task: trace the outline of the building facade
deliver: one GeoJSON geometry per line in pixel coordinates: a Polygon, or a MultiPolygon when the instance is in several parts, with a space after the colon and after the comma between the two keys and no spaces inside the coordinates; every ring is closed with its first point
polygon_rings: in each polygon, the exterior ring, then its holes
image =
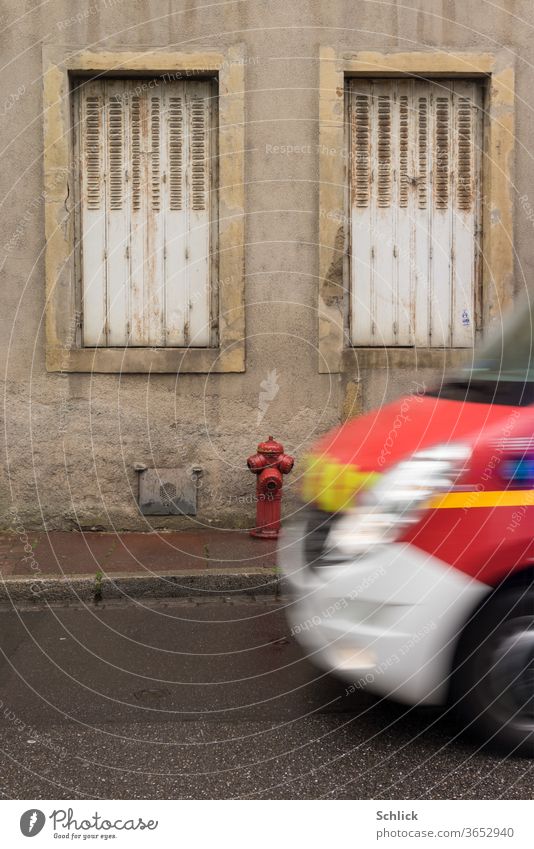
{"type": "Polygon", "coordinates": [[[529,60],[528,3],[510,2],[504,10],[483,0],[428,2],[279,2],[171,3],[110,0],[73,6],[55,0],[45,5],[4,9],[1,17],[4,94],[2,113],[2,246],[5,473],[2,488],[3,526],[17,519],[27,527],[133,529],[251,525],[254,514],[254,481],[245,464],[259,441],[273,434],[298,461],[285,484],[285,514],[295,509],[307,448],[329,427],[393,398],[438,383],[445,369],[468,359],[475,343],[527,285],[534,254],[534,202],[529,198],[534,171],[529,150],[534,75],[529,60]]]}

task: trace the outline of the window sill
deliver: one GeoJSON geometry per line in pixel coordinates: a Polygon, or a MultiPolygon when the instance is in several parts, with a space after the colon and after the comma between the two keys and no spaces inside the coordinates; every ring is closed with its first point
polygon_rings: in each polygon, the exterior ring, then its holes
{"type": "Polygon", "coordinates": [[[382,369],[392,368],[421,369],[428,368],[433,369],[454,368],[462,366],[473,357],[473,348],[443,348],[397,347],[363,348],[353,347],[344,349],[342,356],[343,371],[352,371],[356,369],[382,369]]]}
{"type": "Polygon", "coordinates": [[[225,349],[217,348],[71,348],[48,348],[46,365],[49,372],[76,372],[118,374],[131,373],[150,373],[154,374],[173,373],[232,373],[245,371],[245,348],[243,340],[225,349]]]}

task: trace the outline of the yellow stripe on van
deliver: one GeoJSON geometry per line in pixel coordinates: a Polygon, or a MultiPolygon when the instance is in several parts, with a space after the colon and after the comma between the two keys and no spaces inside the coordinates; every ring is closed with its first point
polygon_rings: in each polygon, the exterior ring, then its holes
{"type": "Polygon", "coordinates": [[[478,507],[510,507],[534,505],[534,490],[505,490],[503,491],[487,491],[451,492],[431,499],[428,506],[433,509],[464,509],[478,507]]]}

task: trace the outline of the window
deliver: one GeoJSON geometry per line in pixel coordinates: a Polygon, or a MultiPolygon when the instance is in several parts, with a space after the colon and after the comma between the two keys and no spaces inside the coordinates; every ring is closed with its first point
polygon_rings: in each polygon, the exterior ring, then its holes
{"type": "Polygon", "coordinates": [[[81,280],[82,342],[83,347],[207,347],[217,344],[212,311],[215,251],[212,176],[216,155],[214,111],[214,89],[210,80],[128,79],[101,78],[79,82],[74,94],[78,202],[79,275],[81,280]]]}
{"type": "Polygon", "coordinates": [[[350,151],[351,172],[350,191],[350,338],[353,346],[462,347],[473,345],[476,322],[479,262],[480,192],[480,166],[482,139],[482,107],[481,86],[474,81],[403,79],[352,79],[349,83],[350,151]]]}
{"type": "MultiPolygon", "coordinates": [[[[46,367],[49,372],[117,374],[200,374],[244,372],[246,365],[245,288],[245,52],[242,44],[229,45],[224,51],[165,51],[148,47],[139,52],[82,50],[64,45],[43,45],[44,196],[46,241],[44,271],[46,294],[46,367]],[[92,164],[102,163],[102,182],[96,184],[97,202],[108,205],[109,216],[96,217],[98,210],[86,209],[99,221],[101,257],[83,280],[83,264],[91,250],[91,230],[86,230],[90,245],[83,246],[83,211],[80,194],[83,180],[82,133],[80,118],[85,92],[98,81],[99,89],[92,96],[100,98],[101,110],[93,116],[94,132],[102,144],[91,152],[92,164]],[[122,156],[129,165],[119,172],[119,184],[124,192],[123,211],[111,208],[111,174],[106,175],[111,129],[107,85],[123,83],[123,96],[119,132],[123,132],[122,156]],[[182,209],[171,209],[169,173],[170,97],[181,97],[183,112],[181,163],[182,209]],[[131,229],[132,215],[153,242],[153,222],[163,229],[163,250],[147,251],[142,271],[132,281],[124,272],[125,263],[136,269],[131,253],[137,234],[131,229]],[[190,154],[193,120],[188,104],[195,91],[208,99],[205,157],[193,160],[190,154]],[[140,200],[147,217],[133,209],[132,144],[132,106],[137,95],[140,99],[140,200]],[[160,211],[147,209],[153,203],[152,170],[152,98],[160,96],[160,211]],[[193,168],[197,179],[199,166],[210,192],[208,209],[194,210],[191,196],[193,168]],[[91,284],[100,284],[99,316],[91,332],[82,310],[91,284]],[[101,246],[111,227],[111,218],[129,234],[123,255],[101,246]],[[122,303],[123,338],[128,344],[112,344],[108,304],[122,303]],[[181,215],[185,221],[183,253],[192,252],[181,265],[169,253],[181,239],[173,234],[171,220],[181,215]],[[123,279],[118,298],[108,296],[111,262],[121,259],[123,279]],[[141,300],[141,286],[144,304],[148,303],[158,320],[143,308],[143,324],[135,328],[130,307],[141,300]],[[206,288],[192,274],[210,257],[206,288]],[[171,327],[172,297],[181,293],[184,309],[175,309],[176,326],[171,327]],[[193,214],[210,220],[209,230],[191,225],[193,214]],[[163,291],[153,283],[155,276],[149,262],[159,274],[164,260],[163,291]],[[181,276],[187,280],[187,289],[173,286],[173,278],[181,276]],[[198,315],[209,311],[210,333],[198,315]],[[199,232],[210,250],[197,250],[199,232]],[[180,339],[190,338],[188,346],[180,346],[180,339]]],[[[113,157],[119,157],[113,135],[113,157]]]]}

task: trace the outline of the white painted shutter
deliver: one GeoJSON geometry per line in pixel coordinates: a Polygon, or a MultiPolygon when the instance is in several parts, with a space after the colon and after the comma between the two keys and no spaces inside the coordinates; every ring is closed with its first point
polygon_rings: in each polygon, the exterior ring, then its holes
{"type": "Polygon", "coordinates": [[[474,338],[480,192],[480,157],[482,138],[482,117],[480,87],[474,82],[461,81],[357,80],[351,82],[351,342],[358,346],[470,346],[474,338]]]}
{"type": "Polygon", "coordinates": [[[197,81],[150,81],[134,79],[90,81],[79,88],[82,267],[83,289],[83,337],[85,346],[210,346],[212,339],[210,313],[210,82],[197,81]]]}

